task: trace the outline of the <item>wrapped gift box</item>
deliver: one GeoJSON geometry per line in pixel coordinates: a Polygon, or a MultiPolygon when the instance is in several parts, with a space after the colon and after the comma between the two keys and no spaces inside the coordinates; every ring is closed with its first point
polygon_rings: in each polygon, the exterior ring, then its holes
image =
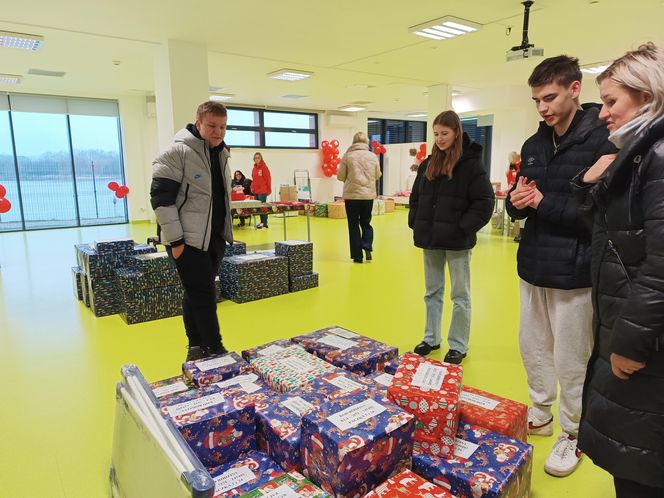
{"type": "Polygon", "coordinates": [[[333,202],[328,204],[328,218],[344,219],[346,218],[345,203],[343,202],[333,202]]]}
{"type": "Polygon", "coordinates": [[[224,255],[228,257],[238,255],[246,254],[246,243],[236,240],[234,240],[233,244],[226,244],[225,251],[224,255]]]}
{"type": "Polygon", "coordinates": [[[269,356],[255,358],[251,362],[251,366],[272,389],[281,393],[290,391],[308,383],[319,376],[335,370],[334,366],[307,352],[298,345],[294,345],[269,356]]]}
{"type": "Polygon", "coordinates": [[[287,257],[288,261],[288,269],[289,279],[313,273],[313,243],[305,241],[292,240],[280,241],[275,242],[275,251],[276,255],[287,257]]]}
{"type": "Polygon", "coordinates": [[[289,282],[289,288],[290,292],[295,292],[313,288],[318,287],[319,283],[319,273],[312,273],[312,274],[295,277],[291,278],[289,282]]]}
{"type": "Polygon", "coordinates": [[[373,200],[372,213],[372,215],[384,215],[385,213],[385,201],[379,198],[377,198],[373,200]]]}
{"type": "Polygon", "coordinates": [[[415,434],[416,448],[436,456],[448,456],[454,453],[454,440],[458,423],[458,407],[463,370],[461,366],[435,361],[413,353],[405,353],[388,390],[388,398],[393,402],[415,416],[417,420],[415,434]]]}
{"type": "Polygon", "coordinates": [[[227,399],[232,400],[236,398],[241,398],[245,401],[238,402],[237,407],[242,403],[251,403],[255,404],[267,399],[263,394],[275,395],[262,380],[257,374],[251,371],[246,372],[212,384],[211,387],[216,387],[227,399]]]}
{"type": "Polygon", "coordinates": [[[123,267],[127,265],[127,259],[135,255],[142,254],[153,253],[157,250],[154,247],[143,244],[134,245],[133,248],[117,252],[108,252],[100,254],[89,244],[77,244],[75,247],[77,263],[81,266],[87,275],[92,278],[98,278],[112,275],[115,269],[123,267]]]}
{"type": "Polygon", "coordinates": [[[338,367],[363,375],[382,369],[384,364],[398,356],[398,349],[375,340],[360,335],[338,326],[332,326],[310,333],[294,337],[292,340],[300,344],[308,351],[314,354],[338,367]]]}
{"type": "Polygon", "coordinates": [[[365,379],[369,380],[375,384],[374,391],[380,394],[382,397],[387,398],[387,389],[391,386],[394,376],[383,371],[384,372],[375,372],[366,376],[365,379]]]}
{"type": "Polygon", "coordinates": [[[235,461],[210,469],[209,472],[215,483],[215,487],[213,498],[243,496],[248,492],[269,482],[273,479],[283,475],[283,471],[275,464],[269,456],[264,453],[259,451],[255,451],[235,461]]]}
{"type": "Polygon", "coordinates": [[[301,497],[314,498],[332,498],[329,494],[317,487],[298,472],[292,471],[288,473],[276,478],[265,484],[242,496],[241,498],[261,498],[267,496],[275,498],[297,498],[301,497]]]}
{"type": "Polygon", "coordinates": [[[383,365],[383,371],[386,373],[394,375],[396,372],[401,361],[402,357],[403,356],[400,356],[396,358],[387,362],[383,365]]]}
{"type": "Polygon", "coordinates": [[[133,255],[125,258],[126,266],[133,269],[145,272],[162,272],[175,269],[175,265],[173,261],[166,252],[156,252],[154,253],[133,255]]]}
{"type": "Polygon", "coordinates": [[[132,239],[115,239],[109,240],[95,241],[94,248],[99,255],[121,252],[129,252],[133,250],[135,243],[132,239]]]}
{"type": "Polygon", "coordinates": [[[305,414],[318,409],[325,400],[323,396],[313,393],[309,394],[293,395],[289,393],[275,396],[270,405],[256,411],[257,446],[265,451],[285,470],[301,470],[301,417],[305,414]]]}
{"type": "Polygon", "coordinates": [[[227,257],[223,258],[220,271],[222,290],[224,296],[238,303],[242,303],[288,293],[288,258],[274,255],[253,253],[249,254],[227,257]]]}
{"type": "Polygon", "coordinates": [[[452,493],[460,498],[512,498],[529,496],[532,467],[532,446],[524,443],[470,424],[464,424],[458,431],[454,457],[446,459],[426,454],[415,454],[413,458],[413,471],[434,483],[449,485],[452,493]]]}
{"type": "Polygon", "coordinates": [[[130,294],[139,292],[145,289],[149,289],[161,287],[176,286],[181,286],[179,277],[175,269],[156,272],[156,271],[151,272],[141,271],[130,268],[121,268],[115,270],[118,286],[126,301],[130,301],[133,299],[130,294]]]}
{"type": "Polygon", "coordinates": [[[172,296],[182,295],[182,289],[179,287],[169,287],[159,289],[165,294],[170,296],[163,301],[157,300],[150,305],[142,304],[125,304],[124,310],[120,313],[120,317],[129,325],[181,315],[182,313],[182,300],[172,296]]]}
{"type": "Polygon", "coordinates": [[[255,410],[253,404],[239,408],[233,407],[216,388],[209,387],[193,390],[163,398],[161,402],[161,413],[173,422],[191,448],[206,467],[214,467],[237,459],[249,452],[255,450],[255,410]]]}
{"type": "Polygon", "coordinates": [[[112,276],[105,276],[107,277],[88,278],[88,291],[91,308],[96,317],[101,317],[122,312],[124,308],[122,298],[117,285],[116,279],[112,276]]]}
{"type": "Polygon", "coordinates": [[[376,395],[366,392],[329,401],[316,410],[304,415],[302,419],[302,440],[303,474],[335,497],[349,497],[362,496],[390,477],[410,467],[412,457],[414,417],[393,404],[384,402],[376,395]]]}
{"type": "Polygon", "coordinates": [[[459,401],[460,423],[467,423],[483,427],[489,430],[527,443],[528,423],[528,409],[527,405],[511,400],[468,386],[463,386],[459,401]]]}
{"type": "Polygon", "coordinates": [[[326,203],[319,203],[321,204],[316,204],[314,208],[314,216],[317,217],[327,217],[328,215],[328,204],[326,203]]]}
{"type": "Polygon", "coordinates": [[[325,397],[325,399],[334,399],[366,391],[375,390],[377,386],[372,380],[355,375],[350,372],[340,370],[338,371],[325,374],[320,376],[308,383],[292,391],[293,394],[308,393],[316,393],[325,397]]]}
{"type": "Polygon", "coordinates": [[[81,280],[81,276],[85,276],[83,269],[79,266],[75,266],[71,268],[72,270],[72,275],[74,290],[74,294],[77,299],[83,301],[84,297],[83,296],[83,291],[84,283],[82,278],[81,280]]]}
{"type": "Polygon", "coordinates": [[[362,498],[407,498],[411,497],[430,498],[455,498],[447,489],[432,483],[424,479],[410,470],[404,470],[404,471],[392,477],[369,493],[362,498]]]}
{"type": "Polygon", "coordinates": [[[213,356],[199,360],[186,362],[182,364],[182,369],[185,376],[188,379],[197,387],[207,386],[230,378],[246,372],[250,371],[249,364],[243,360],[240,356],[233,352],[222,355],[213,356]]]}
{"type": "Polygon", "coordinates": [[[288,339],[279,339],[262,345],[247,349],[241,352],[242,356],[245,361],[250,362],[255,358],[269,356],[275,353],[283,351],[286,348],[294,346],[294,343],[288,339]]]}
{"type": "Polygon", "coordinates": [[[386,213],[390,213],[394,212],[395,208],[395,201],[393,197],[380,196],[379,198],[383,200],[384,202],[384,212],[386,213]]]}
{"type": "Polygon", "coordinates": [[[181,375],[154,382],[150,384],[151,389],[154,395],[159,399],[165,398],[169,396],[186,392],[194,388],[193,383],[192,385],[184,375],[181,375]]]}

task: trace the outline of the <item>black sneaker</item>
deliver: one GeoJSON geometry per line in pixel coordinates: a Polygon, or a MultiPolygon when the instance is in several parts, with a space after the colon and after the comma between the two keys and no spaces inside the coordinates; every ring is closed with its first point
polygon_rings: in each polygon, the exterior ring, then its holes
{"type": "Polygon", "coordinates": [[[206,356],[205,351],[202,347],[198,346],[190,346],[189,345],[185,362],[196,361],[202,359],[206,356]]]}
{"type": "Polygon", "coordinates": [[[423,356],[427,356],[431,351],[440,349],[440,345],[438,345],[432,346],[427,343],[423,341],[417,345],[414,349],[414,352],[419,355],[423,356]]]}
{"type": "Polygon", "coordinates": [[[444,361],[445,362],[455,364],[460,364],[465,357],[467,356],[466,353],[462,353],[456,350],[450,349],[445,356],[444,361]]]}
{"type": "Polygon", "coordinates": [[[210,347],[205,348],[206,354],[206,356],[218,356],[226,354],[230,352],[222,345],[216,348],[208,348],[210,347]]]}
{"type": "Polygon", "coordinates": [[[367,261],[371,261],[372,259],[372,251],[367,249],[364,249],[365,257],[367,261]]]}

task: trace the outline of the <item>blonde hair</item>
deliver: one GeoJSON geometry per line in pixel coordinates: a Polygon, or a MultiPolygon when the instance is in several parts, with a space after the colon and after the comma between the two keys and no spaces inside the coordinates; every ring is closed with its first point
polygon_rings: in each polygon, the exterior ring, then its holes
{"type": "Polygon", "coordinates": [[[513,151],[508,154],[508,160],[510,164],[516,164],[520,158],[519,152],[513,151]]]}
{"type": "Polygon", "coordinates": [[[363,143],[368,144],[369,142],[367,135],[363,132],[358,132],[354,135],[353,140],[353,144],[358,143],[363,143]]]}
{"type": "Polygon", "coordinates": [[[652,42],[648,42],[627,53],[613,62],[607,69],[597,76],[596,81],[599,84],[607,78],[630,91],[642,93],[650,98],[641,108],[639,114],[650,120],[655,118],[664,113],[664,49],[657,47],[652,42]]]}

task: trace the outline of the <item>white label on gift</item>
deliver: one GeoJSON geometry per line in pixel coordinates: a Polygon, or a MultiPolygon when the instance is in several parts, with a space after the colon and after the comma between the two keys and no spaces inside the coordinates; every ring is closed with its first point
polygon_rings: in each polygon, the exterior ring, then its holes
{"type": "Polygon", "coordinates": [[[344,376],[336,376],[332,378],[324,378],[323,380],[328,383],[340,388],[343,392],[348,392],[364,388],[364,386],[344,376]]]}
{"type": "Polygon", "coordinates": [[[288,358],[279,359],[278,362],[283,366],[297,372],[309,372],[314,370],[315,366],[299,358],[295,357],[286,357],[288,358]]]}
{"type": "Polygon", "coordinates": [[[480,407],[489,410],[494,410],[501,402],[484,396],[473,393],[462,391],[459,398],[460,400],[480,407]]]}
{"type": "Polygon", "coordinates": [[[269,356],[282,351],[286,348],[283,347],[278,345],[271,345],[267,347],[258,351],[257,354],[259,356],[269,356]]]}
{"type": "Polygon", "coordinates": [[[462,458],[469,459],[472,455],[479,447],[479,445],[468,441],[457,438],[455,438],[454,456],[462,458]]]}
{"type": "Polygon", "coordinates": [[[298,240],[289,240],[287,241],[281,241],[280,244],[284,245],[295,246],[299,245],[310,244],[310,242],[298,240]]]}
{"type": "Polygon", "coordinates": [[[347,430],[353,428],[385,411],[386,407],[378,403],[372,399],[368,399],[364,401],[351,406],[327,418],[329,421],[341,430],[347,430]]]}
{"type": "Polygon", "coordinates": [[[214,406],[223,403],[225,399],[221,393],[215,393],[210,395],[166,407],[168,412],[171,417],[177,417],[214,406]]]}
{"type": "Polygon", "coordinates": [[[298,396],[296,396],[281,402],[280,405],[287,408],[300,417],[305,414],[315,409],[315,406],[298,396]]]}
{"type": "Polygon", "coordinates": [[[250,394],[260,390],[261,386],[257,384],[253,383],[241,383],[239,387],[244,390],[247,394],[250,394]]]}
{"type": "Polygon", "coordinates": [[[159,398],[172,394],[183,392],[189,390],[185,383],[181,381],[179,381],[172,384],[159,387],[152,389],[153,392],[156,397],[159,398]]]}
{"type": "Polygon", "coordinates": [[[421,363],[418,367],[411,383],[411,385],[425,389],[434,390],[440,390],[445,377],[448,373],[445,367],[436,365],[429,363],[421,363]]]}
{"type": "Polygon", "coordinates": [[[249,466],[242,466],[244,467],[233,468],[214,478],[215,485],[214,496],[216,496],[236,488],[253,480],[257,477],[253,471],[251,470],[249,466]]]}
{"type": "Polygon", "coordinates": [[[236,363],[236,360],[232,356],[228,355],[208,360],[197,361],[193,364],[201,371],[206,371],[221,367],[230,365],[236,363]]]}
{"type": "Polygon", "coordinates": [[[375,377],[373,380],[378,383],[387,387],[390,387],[392,383],[394,377],[392,374],[384,373],[375,377]]]}
{"type": "Polygon", "coordinates": [[[261,260],[266,258],[270,256],[269,255],[256,253],[251,254],[237,255],[237,258],[241,260],[246,261],[261,260]]]}
{"type": "Polygon", "coordinates": [[[289,486],[286,484],[282,484],[282,485],[266,494],[261,496],[264,498],[301,498],[301,495],[295,491],[289,486]]]}
{"type": "Polygon", "coordinates": [[[329,345],[334,347],[342,351],[357,346],[357,342],[347,339],[343,338],[333,334],[329,334],[317,339],[317,342],[329,345]]]}
{"type": "Polygon", "coordinates": [[[214,384],[218,387],[223,389],[232,386],[253,383],[258,379],[258,374],[248,373],[250,374],[239,375],[223,381],[214,384]]]}
{"type": "Polygon", "coordinates": [[[327,331],[341,337],[343,337],[347,339],[356,339],[361,337],[361,336],[353,332],[349,331],[346,329],[339,327],[335,327],[330,329],[327,331]]]}

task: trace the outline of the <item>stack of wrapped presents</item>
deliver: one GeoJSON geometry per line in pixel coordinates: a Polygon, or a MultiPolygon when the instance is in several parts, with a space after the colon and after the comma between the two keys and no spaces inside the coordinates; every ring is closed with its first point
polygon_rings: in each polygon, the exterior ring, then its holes
{"type": "Polygon", "coordinates": [[[313,243],[305,241],[295,240],[290,240],[281,242],[275,242],[275,255],[284,256],[288,259],[288,269],[289,291],[294,292],[316,287],[318,286],[318,273],[313,272],[313,243]]]}
{"type": "Polygon", "coordinates": [[[280,339],[236,353],[214,356],[183,364],[182,374],[151,384],[154,396],[164,418],[171,421],[209,472],[215,483],[214,497],[335,497],[342,498],[415,497],[438,498],[524,497],[529,495],[533,448],[527,442],[527,406],[463,384],[463,367],[407,353],[399,357],[397,349],[337,325],[287,339],[280,339]]]}
{"type": "Polygon", "coordinates": [[[263,252],[237,255],[223,258],[220,268],[221,287],[223,296],[237,303],[242,303],[289,293],[288,274],[288,258],[263,252]]]}

